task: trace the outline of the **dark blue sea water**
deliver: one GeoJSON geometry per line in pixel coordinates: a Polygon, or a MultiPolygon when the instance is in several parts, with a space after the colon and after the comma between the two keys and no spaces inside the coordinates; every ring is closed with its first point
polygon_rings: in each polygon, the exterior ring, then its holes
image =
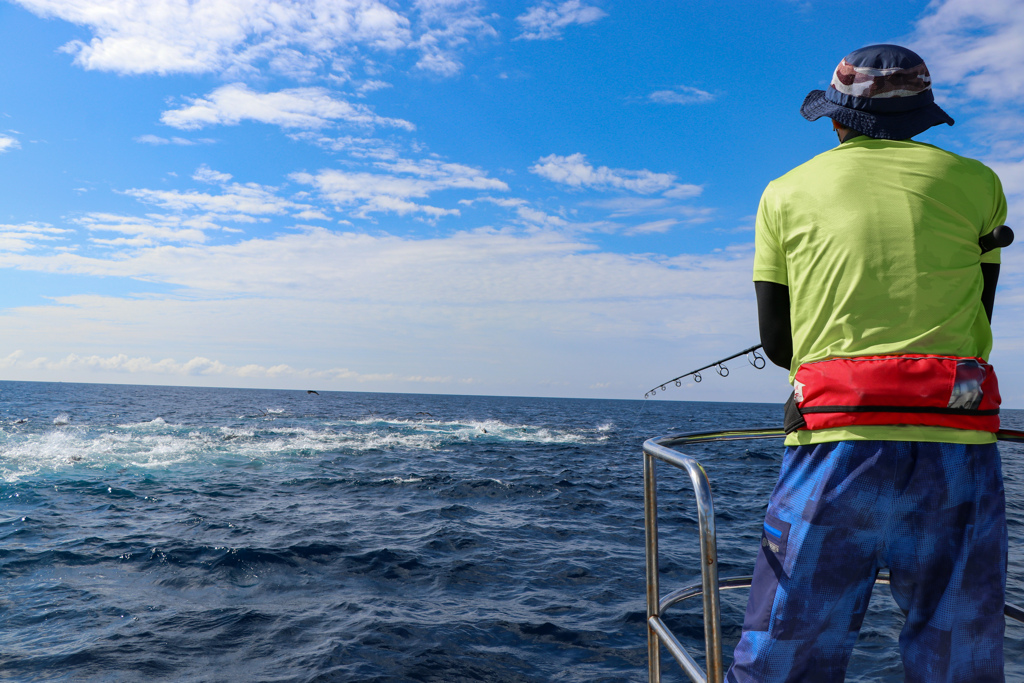
{"type": "MultiPolygon", "coordinates": [[[[640,681],[646,678],[641,441],[648,437],[678,431],[776,425],[780,406],[649,401],[616,401],[278,391],[0,382],[0,679],[20,681],[640,681]]],[[[764,508],[782,456],[778,440],[691,447],[709,471],[716,499],[722,575],[750,573],[764,508]]],[[[662,587],[665,592],[699,576],[695,516],[689,484],[663,467],[660,472],[662,587]]],[[[878,589],[850,670],[850,681],[902,681],[896,641],[901,619],[883,587],[878,589]]],[[[1024,604],[1024,522],[1022,449],[1003,448],[1011,537],[1010,600],[1024,604]]],[[[670,624],[694,652],[702,651],[699,606],[679,606],[670,624]]],[[[738,635],[745,594],[723,593],[727,657],[738,635]]],[[[1008,627],[1008,680],[1024,680],[1024,628],[1008,627]]],[[[1006,411],[1005,426],[1024,427],[1024,411],[1006,411]]],[[[666,655],[665,681],[686,680],[666,655]]]]}

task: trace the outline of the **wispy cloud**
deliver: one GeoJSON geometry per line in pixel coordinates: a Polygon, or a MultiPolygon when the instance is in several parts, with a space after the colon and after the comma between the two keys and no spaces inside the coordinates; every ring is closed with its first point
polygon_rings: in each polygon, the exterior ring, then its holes
{"type": "Polygon", "coordinates": [[[20,143],[14,138],[0,134],[0,154],[20,147],[20,143]]]}
{"type": "Polygon", "coordinates": [[[483,196],[469,200],[460,200],[460,205],[472,206],[477,203],[491,204],[511,210],[517,218],[514,222],[532,229],[540,228],[561,229],[569,227],[570,223],[563,217],[547,213],[533,206],[526,200],[521,198],[483,196]]]}
{"type": "Polygon", "coordinates": [[[267,93],[256,92],[240,82],[220,87],[205,97],[191,98],[186,106],[164,112],[160,117],[163,123],[179,129],[194,130],[213,125],[237,125],[245,120],[277,125],[286,128],[319,129],[338,121],[351,125],[366,127],[383,126],[414,130],[413,124],[403,120],[378,116],[366,105],[349,103],[334,96],[332,92],[324,88],[299,88],[267,93]]]}
{"type": "MultiPolygon", "coordinates": [[[[296,379],[317,380],[333,382],[341,380],[361,383],[372,382],[393,382],[433,384],[443,384],[456,382],[452,377],[409,375],[402,375],[394,373],[360,373],[347,368],[311,369],[297,369],[285,364],[266,366],[253,363],[234,366],[201,355],[182,362],[169,358],[155,360],[147,356],[131,356],[122,353],[109,356],[71,354],[54,360],[44,357],[28,358],[23,350],[16,350],[0,360],[0,368],[11,370],[21,369],[42,370],[54,372],[82,370],[107,373],[111,372],[133,375],[152,375],[170,377],[212,377],[259,379],[296,379]]],[[[458,381],[464,383],[473,381],[467,378],[458,381]]]]}
{"type": "Polygon", "coordinates": [[[683,291],[690,286],[695,293],[708,270],[735,271],[739,280],[718,290],[722,295],[748,294],[746,254],[666,257],[654,255],[641,256],[600,252],[591,244],[552,230],[520,235],[510,231],[479,230],[426,239],[335,232],[317,227],[302,231],[193,249],[186,245],[139,249],[108,257],[57,253],[45,254],[0,254],[0,266],[55,272],[140,278],[185,288],[197,297],[212,300],[243,294],[306,300],[328,304],[342,301],[419,306],[425,302],[492,305],[501,302],[569,301],[654,297],[683,291]],[[547,272],[544,278],[533,277],[536,272],[547,272]],[[678,271],[671,277],[661,277],[670,271],[678,271]]]}
{"type": "MultiPolygon", "coordinates": [[[[277,195],[277,189],[252,183],[233,183],[223,187],[223,192],[216,194],[193,191],[159,190],[136,188],[125,190],[124,194],[134,197],[146,203],[179,212],[200,211],[218,215],[223,219],[230,219],[251,222],[256,216],[283,215],[293,211],[311,209],[310,205],[291,201],[277,195]]],[[[207,180],[213,179],[212,174],[207,180]]]]}
{"type": "Polygon", "coordinates": [[[714,218],[715,208],[686,205],[661,197],[656,198],[648,197],[623,196],[612,198],[586,202],[585,205],[606,210],[611,218],[616,219],[647,215],[655,216],[659,215],[672,217],[690,224],[706,222],[714,218]]]}
{"type": "Polygon", "coordinates": [[[164,244],[184,243],[197,244],[207,242],[206,228],[214,227],[208,223],[190,224],[178,217],[172,216],[150,215],[144,218],[101,213],[90,213],[76,219],[76,223],[86,228],[92,233],[103,233],[110,232],[125,236],[112,238],[90,237],[92,244],[121,248],[136,248],[164,244]]]}
{"type": "Polygon", "coordinates": [[[65,236],[73,232],[72,230],[57,228],[45,223],[33,223],[19,224],[0,224],[0,252],[23,253],[54,242],[64,240],[65,236]]]}
{"type": "Polygon", "coordinates": [[[667,232],[673,227],[679,224],[679,221],[675,219],[661,219],[663,220],[652,221],[633,226],[626,231],[626,235],[633,235],[657,233],[663,233],[667,232]]]}
{"type": "Polygon", "coordinates": [[[595,22],[608,15],[598,7],[585,4],[579,0],[567,0],[560,3],[546,1],[532,7],[525,13],[515,18],[522,28],[522,32],[516,39],[534,40],[553,39],[560,38],[564,30],[571,25],[581,25],[595,22]]]}
{"type": "Polygon", "coordinates": [[[195,171],[192,177],[195,180],[206,183],[217,184],[225,183],[231,180],[233,176],[231,174],[215,171],[204,164],[195,171]]]}
{"type": "Polygon", "coordinates": [[[937,88],[950,90],[957,88],[968,97],[996,104],[1024,101],[1024,77],[1019,66],[1024,62],[1024,4],[1016,0],[988,0],[981,2],[970,0],[942,0],[929,4],[929,11],[916,23],[912,43],[925,58],[937,88]]]}
{"type": "MultiPolygon", "coordinates": [[[[117,340],[130,358],[213,359],[232,369],[256,363],[266,369],[284,364],[294,368],[349,368],[363,375],[396,378],[365,386],[382,390],[403,389],[402,377],[464,377],[470,367],[473,377],[487,380],[475,386],[536,395],[541,380],[569,381],[623,353],[621,348],[663,340],[703,348],[710,334],[718,344],[741,345],[752,332],[748,251],[670,258],[654,254],[613,254],[561,231],[478,230],[425,239],[311,229],[225,244],[169,245],[124,249],[108,256],[0,252],[0,266],[38,271],[133,279],[135,292],[154,282],[161,290],[132,296],[82,295],[59,297],[50,302],[0,311],[0,350],[26,349],[36,358],[112,358],[110,339],[117,340]],[[531,358],[529,364],[500,362],[518,356],[531,358]],[[410,353],[407,333],[415,336],[415,351],[410,353]],[[67,330],[75,330],[74,344],[67,343],[67,330]],[[571,359],[561,349],[572,348],[571,359]]],[[[658,357],[636,353],[614,376],[659,379],[664,370],[658,357]]],[[[271,382],[269,376],[252,382],[261,386],[287,386],[286,378],[271,382]]],[[[89,380],[69,369],[65,379],[89,380]]],[[[190,367],[194,372],[210,366],[199,360],[190,367]]],[[[177,359],[170,368],[178,372],[187,361],[177,359]]],[[[137,375],[131,381],[160,381],[137,375]]],[[[7,377],[27,377],[14,369],[7,377]]]]}
{"type": "Polygon", "coordinates": [[[927,12],[916,24],[909,43],[926,59],[939,95],[958,121],[958,126],[966,126],[976,147],[971,153],[982,158],[1000,175],[1009,201],[1011,217],[1024,214],[1024,119],[1020,107],[1024,100],[1024,72],[1018,67],[1024,60],[1024,4],[1016,0],[993,0],[983,3],[966,0],[940,0],[930,4],[927,12]]]}
{"type": "Polygon", "coordinates": [[[362,94],[390,88],[394,87],[393,84],[381,80],[369,79],[358,86],[357,91],[362,94]]]}
{"type": "Polygon", "coordinates": [[[157,146],[168,145],[191,146],[201,144],[213,144],[215,140],[205,138],[193,140],[180,137],[165,138],[160,136],[149,134],[134,137],[135,142],[157,146]]]}
{"type": "Polygon", "coordinates": [[[333,56],[352,46],[391,51],[409,46],[413,40],[409,19],[382,2],[374,0],[336,0],[329,3],[276,0],[195,0],[191,2],[166,2],[162,0],[126,0],[115,7],[103,0],[14,0],[19,4],[42,17],[55,17],[82,26],[94,34],[90,41],[71,40],[63,49],[73,55],[77,64],[85,68],[128,74],[157,73],[250,72],[263,65],[289,76],[309,70],[308,60],[329,64],[333,56]]]}
{"type": "Polygon", "coordinates": [[[705,103],[714,101],[715,97],[712,93],[693,87],[681,85],[667,90],[661,90],[653,92],[649,95],[649,100],[661,104],[679,104],[683,105],[705,103]]]}
{"type": "Polygon", "coordinates": [[[541,158],[530,168],[531,172],[554,182],[577,188],[587,188],[600,190],[615,189],[622,189],[642,194],[651,194],[661,192],[673,198],[685,198],[699,195],[703,189],[699,186],[679,184],[674,174],[653,172],[648,170],[613,169],[605,166],[595,167],[588,162],[584,154],[578,153],[567,156],[552,154],[541,158]]]}
{"type": "Polygon", "coordinates": [[[483,40],[497,37],[497,32],[490,23],[491,17],[485,15],[484,4],[479,0],[415,0],[414,5],[419,14],[415,23],[419,35],[413,44],[421,55],[415,66],[419,69],[442,76],[452,76],[460,72],[463,66],[459,56],[460,49],[474,40],[483,40]]]}
{"type": "Polygon", "coordinates": [[[508,186],[502,181],[487,176],[486,172],[464,165],[431,160],[415,160],[400,159],[392,161],[380,161],[373,164],[372,171],[347,171],[335,169],[323,170],[315,174],[297,173],[290,176],[294,181],[314,187],[321,197],[338,207],[355,207],[357,217],[376,212],[389,212],[401,215],[421,213],[436,219],[446,215],[459,215],[458,209],[448,209],[417,203],[410,200],[425,198],[437,191],[457,189],[482,191],[507,190],[508,186]]]}
{"type": "Polygon", "coordinates": [[[336,152],[343,152],[349,156],[363,159],[367,158],[380,159],[399,159],[399,150],[395,143],[376,138],[369,138],[350,136],[330,137],[319,132],[309,131],[301,131],[289,134],[290,139],[306,141],[328,150],[336,152]]]}
{"type": "Polygon", "coordinates": [[[61,19],[83,27],[93,34],[90,40],[73,40],[62,47],[81,68],[127,74],[215,73],[238,79],[268,72],[302,80],[321,75],[347,79],[353,55],[411,51],[419,56],[416,67],[440,75],[450,76],[462,70],[459,51],[472,41],[497,35],[480,0],[416,0],[409,9],[381,0],[333,0],[329,2],[297,2],[289,0],[195,0],[188,2],[167,2],[163,0],[125,0],[114,9],[108,0],[11,0],[39,16],[61,19]]]}

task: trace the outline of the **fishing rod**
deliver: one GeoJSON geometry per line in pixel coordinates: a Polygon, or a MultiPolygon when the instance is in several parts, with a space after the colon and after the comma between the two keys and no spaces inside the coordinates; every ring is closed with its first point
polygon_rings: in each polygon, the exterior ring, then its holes
{"type": "MultiPolygon", "coordinates": [[[[659,385],[645,393],[645,399],[657,394],[657,390],[667,391],[668,385],[674,383],[677,388],[682,385],[681,379],[691,376],[698,383],[702,381],[701,371],[714,368],[720,376],[725,377],[730,373],[724,362],[743,356],[747,356],[747,361],[757,369],[763,369],[766,364],[764,357],[757,351],[763,347],[759,344],[669,380],[659,385]]],[[[999,225],[989,233],[979,239],[978,243],[982,254],[994,249],[1008,247],[1014,240],[1014,234],[1012,229],[1005,225],[999,225]]]]}
{"type": "Polygon", "coordinates": [[[764,369],[766,362],[764,356],[758,351],[763,345],[758,344],[727,357],[669,380],[652,389],[645,393],[645,398],[655,395],[659,389],[664,392],[669,384],[674,383],[677,388],[682,385],[681,379],[691,376],[698,383],[702,381],[701,371],[713,368],[721,376],[726,378],[729,374],[729,369],[723,364],[728,361],[746,355],[749,363],[757,369],[764,369]]]}

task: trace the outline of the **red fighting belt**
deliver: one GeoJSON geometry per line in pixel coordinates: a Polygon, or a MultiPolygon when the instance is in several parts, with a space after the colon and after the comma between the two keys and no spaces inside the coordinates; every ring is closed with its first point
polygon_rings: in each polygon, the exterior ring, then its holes
{"type": "Polygon", "coordinates": [[[831,359],[802,364],[796,373],[794,398],[806,425],[800,429],[818,429],[856,425],[927,425],[996,432],[999,428],[999,406],[1001,402],[996,375],[992,367],[979,358],[927,355],[898,355],[831,359]]]}

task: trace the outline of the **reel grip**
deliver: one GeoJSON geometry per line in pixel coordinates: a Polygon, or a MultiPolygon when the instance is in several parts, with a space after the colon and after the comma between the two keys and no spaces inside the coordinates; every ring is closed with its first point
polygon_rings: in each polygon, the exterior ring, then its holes
{"type": "Polygon", "coordinates": [[[1006,225],[1000,225],[995,228],[989,233],[979,239],[979,244],[982,254],[997,248],[1007,247],[1013,242],[1014,234],[1011,228],[1006,225]]]}

